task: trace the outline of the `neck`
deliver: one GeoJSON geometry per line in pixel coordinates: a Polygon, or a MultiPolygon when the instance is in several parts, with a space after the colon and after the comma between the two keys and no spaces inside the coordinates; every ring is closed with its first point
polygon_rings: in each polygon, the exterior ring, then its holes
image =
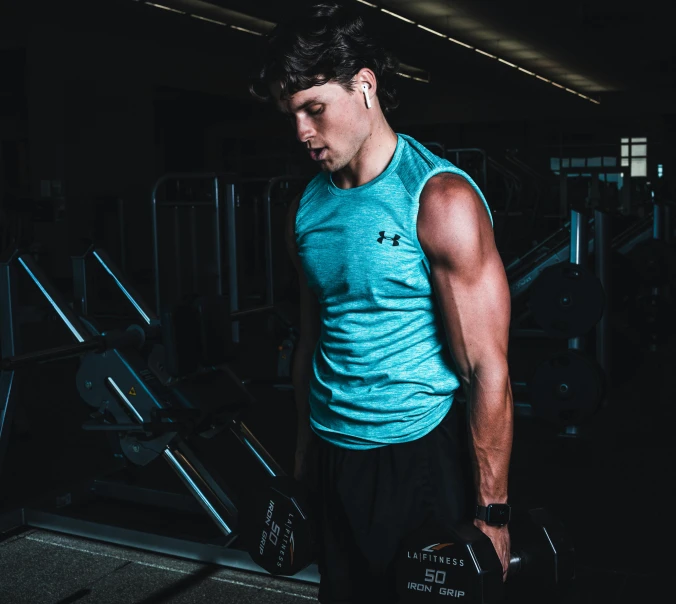
{"type": "Polygon", "coordinates": [[[382,115],[380,120],[376,123],[356,154],[346,166],[332,175],[332,179],[335,185],[341,188],[346,189],[357,187],[367,183],[379,176],[389,165],[397,145],[397,136],[382,115]]]}

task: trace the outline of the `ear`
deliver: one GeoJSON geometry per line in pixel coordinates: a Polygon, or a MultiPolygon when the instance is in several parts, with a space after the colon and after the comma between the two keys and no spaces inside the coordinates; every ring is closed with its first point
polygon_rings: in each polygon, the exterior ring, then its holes
{"type": "Polygon", "coordinates": [[[375,97],[377,92],[377,80],[373,71],[367,68],[363,68],[356,74],[355,79],[359,93],[362,94],[364,84],[368,87],[369,95],[372,100],[375,97]]]}

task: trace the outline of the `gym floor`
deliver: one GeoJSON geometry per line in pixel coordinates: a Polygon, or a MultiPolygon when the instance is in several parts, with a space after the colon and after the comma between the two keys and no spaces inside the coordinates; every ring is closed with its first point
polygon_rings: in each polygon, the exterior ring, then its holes
{"type": "MultiPolygon", "coordinates": [[[[560,602],[568,604],[617,604],[660,601],[667,592],[666,580],[672,564],[673,523],[670,517],[668,486],[673,479],[674,449],[672,436],[675,350],[673,344],[656,353],[640,352],[638,334],[616,326],[612,378],[607,407],[583,427],[581,439],[561,439],[553,427],[528,418],[517,418],[510,483],[512,504],[522,506],[545,505],[562,517],[576,548],[576,581],[560,602]]],[[[0,535],[1,604],[47,604],[124,602],[130,604],[208,602],[286,603],[316,600],[317,585],[220,567],[31,528],[0,535]]],[[[11,442],[0,477],[0,516],[56,487],[106,472],[112,463],[107,443],[99,434],[79,430],[89,411],[78,399],[69,376],[72,368],[66,363],[32,369],[20,392],[24,411],[18,418],[19,426],[11,442]],[[57,399],[56,390],[64,390],[64,396],[57,399]]],[[[274,435],[283,425],[291,436],[295,419],[292,393],[280,391],[265,397],[270,388],[257,386],[262,402],[247,424],[284,468],[289,468],[293,458],[293,439],[284,442],[274,435]]],[[[539,343],[514,343],[509,357],[523,361],[543,355],[539,343]]],[[[260,349],[254,355],[261,361],[260,349]]]]}

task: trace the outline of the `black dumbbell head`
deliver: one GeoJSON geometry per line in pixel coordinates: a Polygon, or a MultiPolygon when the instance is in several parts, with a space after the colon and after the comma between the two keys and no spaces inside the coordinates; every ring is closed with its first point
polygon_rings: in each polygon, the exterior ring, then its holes
{"type": "Polygon", "coordinates": [[[291,576],[306,568],[314,559],[312,527],[309,516],[309,503],[307,493],[300,483],[289,477],[280,476],[265,480],[260,486],[254,487],[239,511],[240,536],[245,547],[254,562],[271,574],[291,576]]]}
{"type": "Polygon", "coordinates": [[[510,596],[523,593],[533,593],[548,594],[566,588],[574,578],[574,548],[562,522],[551,510],[543,507],[515,511],[509,526],[513,552],[521,558],[520,571],[508,580],[508,588],[510,596]]]}
{"type": "Polygon", "coordinates": [[[433,604],[438,602],[461,601],[469,604],[496,603],[501,601],[503,592],[502,566],[489,538],[472,525],[462,525],[452,528],[429,518],[416,530],[403,539],[396,559],[396,587],[402,602],[414,604],[433,604]]]}

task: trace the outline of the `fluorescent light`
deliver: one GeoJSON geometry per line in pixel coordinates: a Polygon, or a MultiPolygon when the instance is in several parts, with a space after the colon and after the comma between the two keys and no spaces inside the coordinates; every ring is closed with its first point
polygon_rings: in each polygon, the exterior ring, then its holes
{"type": "Polygon", "coordinates": [[[397,72],[396,75],[409,79],[424,83],[429,83],[429,79],[426,79],[415,76],[401,72],[397,72]]]}
{"type": "Polygon", "coordinates": [[[149,2],[145,2],[146,5],[176,13],[181,14],[187,14],[183,11],[179,10],[166,6],[149,2]]]}
{"type": "Polygon", "coordinates": [[[465,43],[450,37],[448,37],[449,40],[454,43],[460,45],[469,49],[473,49],[473,47],[465,43]]]}
{"type": "Polygon", "coordinates": [[[233,25],[229,26],[236,30],[251,34],[253,34],[258,36],[262,36],[265,34],[248,29],[233,25]]]}
{"type": "Polygon", "coordinates": [[[409,19],[387,10],[381,7],[381,11],[392,16],[412,24],[415,24],[415,22],[409,19]]]}
{"type": "MultiPolygon", "coordinates": [[[[405,22],[415,25],[421,29],[439,37],[445,38],[452,42],[490,58],[495,59],[504,64],[517,70],[578,96],[595,104],[601,104],[599,101],[555,82],[497,56],[482,50],[435,30],[417,23],[410,19],[384,8],[380,8],[382,12],[405,22]]],[[[235,30],[263,37],[265,33],[234,25],[229,25],[225,22],[193,14],[189,14],[190,17],[215,24],[228,26],[235,30]]],[[[189,13],[164,5],[151,2],[142,2],[146,5],[184,15],[189,13]]],[[[429,77],[425,78],[398,71],[399,76],[425,83],[429,83],[429,77]]],[[[379,8],[376,4],[363,0],[356,1],[372,8],[379,8]]],[[[271,27],[277,24],[267,23],[271,27]]],[[[424,74],[423,70],[419,71],[424,74]]],[[[249,15],[241,15],[247,17],[249,15]]]]}
{"type": "Polygon", "coordinates": [[[193,14],[191,14],[190,17],[204,21],[216,24],[223,25],[227,26],[227,24],[220,21],[208,18],[193,14]]]}
{"type": "Polygon", "coordinates": [[[444,38],[448,37],[445,34],[438,32],[432,29],[426,27],[422,25],[418,24],[417,27],[443,38],[444,38]]]}

